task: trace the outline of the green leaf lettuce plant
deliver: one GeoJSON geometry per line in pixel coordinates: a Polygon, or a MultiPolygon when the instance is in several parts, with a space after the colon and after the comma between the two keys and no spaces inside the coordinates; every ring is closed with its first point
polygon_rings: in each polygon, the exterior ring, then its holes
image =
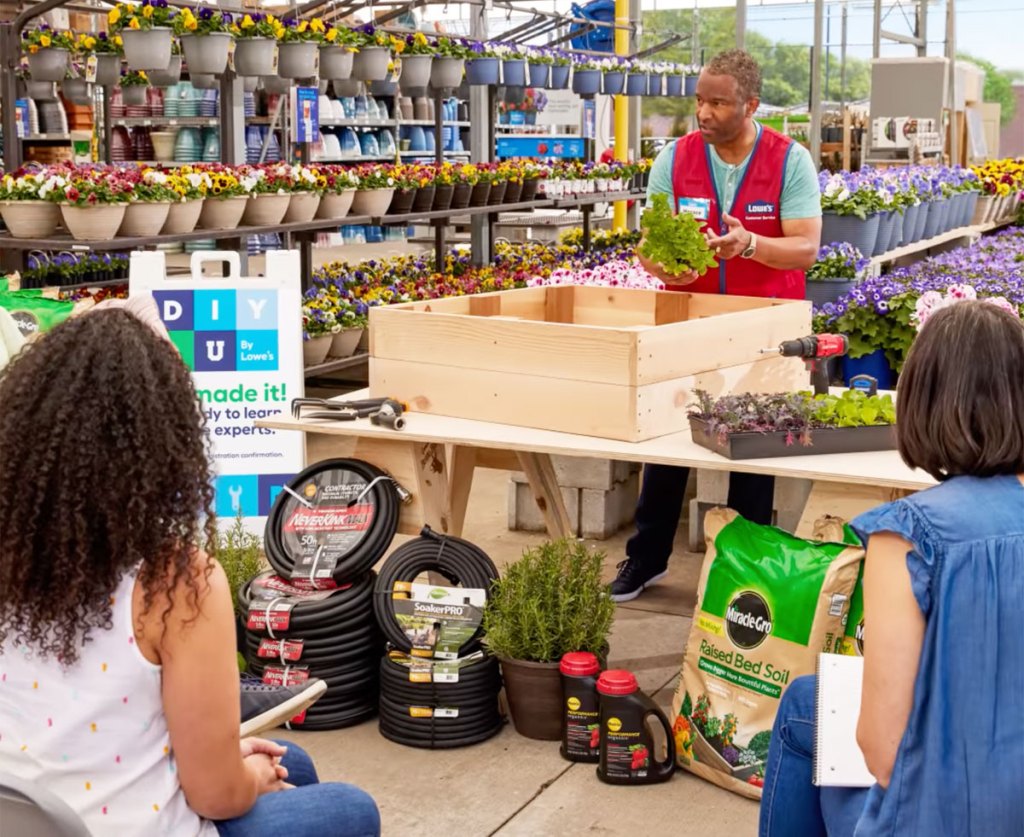
{"type": "Polygon", "coordinates": [[[638,251],[643,256],[659,265],[670,275],[677,276],[691,272],[701,275],[717,265],[698,222],[689,212],[674,214],[671,209],[668,196],[656,193],[641,217],[642,241],[638,251]]]}

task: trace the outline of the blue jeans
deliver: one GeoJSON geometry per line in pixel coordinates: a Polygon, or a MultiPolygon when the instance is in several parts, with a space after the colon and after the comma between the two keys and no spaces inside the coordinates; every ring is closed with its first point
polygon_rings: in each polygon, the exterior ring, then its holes
{"type": "Polygon", "coordinates": [[[813,783],[814,727],[816,696],[816,676],[804,676],[795,680],[783,695],[775,721],[767,763],[760,812],[759,836],[765,837],[849,837],[853,834],[864,807],[868,792],[867,788],[816,787],[813,783]]]}
{"type": "Polygon", "coordinates": [[[302,748],[290,741],[278,741],[289,750],[281,760],[289,773],[287,781],[296,788],[260,795],[251,810],[241,817],[214,822],[219,834],[223,837],[356,837],[380,837],[380,817],[376,804],[370,795],[355,786],[341,783],[320,783],[312,760],[302,748]]]}

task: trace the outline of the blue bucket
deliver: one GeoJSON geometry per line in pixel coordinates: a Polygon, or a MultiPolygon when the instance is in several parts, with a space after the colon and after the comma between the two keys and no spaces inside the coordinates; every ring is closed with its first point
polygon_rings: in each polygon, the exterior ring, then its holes
{"type": "Polygon", "coordinates": [[[851,378],[857,375],[869,375],[877,379],[879,390],[887,390],[892,389],[893,382],[895,377],[887,359],[884,350],[878,349],[870,354],[855,359],[847,356],[843,357],[843,375],[845,383],[849,387],[851,378]]]}

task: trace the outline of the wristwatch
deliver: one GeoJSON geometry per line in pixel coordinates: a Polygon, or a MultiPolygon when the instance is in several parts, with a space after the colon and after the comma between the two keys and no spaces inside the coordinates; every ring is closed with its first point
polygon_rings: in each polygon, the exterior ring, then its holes
{"type": "Polygon", "coordinates": [[[756,252],[757,242],[757,238],[755,234],[751,233],[750,241],[747,247],[740,254],[741,258],[745,259],[749,259],[753,258],[756,252]]]}

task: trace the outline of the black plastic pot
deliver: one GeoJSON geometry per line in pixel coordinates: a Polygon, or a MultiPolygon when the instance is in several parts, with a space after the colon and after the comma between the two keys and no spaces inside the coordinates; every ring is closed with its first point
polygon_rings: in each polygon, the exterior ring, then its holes
{"type": "Polygon", "coordinates": [[[521,202],[535,200],[540,182],[538,178],[530,178],[525,180],[522,185],[522,191],[519,198],[521,202]]]}
{"type": "Polygon", "coordinates": [[[434,185],[419,187],[412,205],[412,210],[414,213],[427,212],[431,211],[434,202],[435,190],[434,185]]]}
{"type": "Polygon", "coordinates": [[[505,193],[502,201],[507,204],[513,204],[521,201],[521,196],[524,184],[521,182],[514,182],[510,181],[506,183],[505,193]]]}
{"type": "Polygon", "coordinates": [[[455,188],[453,185],[442,185],[434,187],[434,198],[432,211],[446,211],[450,209],[452,204],[455,188]]]}
{"type": "Polygon", "coordinates": [[[454,186],[450,209],[463,209],[469,206],[474,187],[466,183],[459,183],[454,186]]]}
{"type": "Polygon", "coordinates": [[[499,205],[505,202],[505,195],[507,184],[507,182],[492,183],[487,203],[487,205],[499,205]]]}
{"type": "Polygon", "coordinates": [[[479,207],[487,205],[491,190],[491,184],[488,182],[481,182],[473,186],[468,206],[473,207],[479,207]]]}
{"type": "Polygon", "coordinates": [[[408,214],[411,210],[414,202],[417,196],[417,188],[395,190],[387,215],[393,215],[408,214]]]}

